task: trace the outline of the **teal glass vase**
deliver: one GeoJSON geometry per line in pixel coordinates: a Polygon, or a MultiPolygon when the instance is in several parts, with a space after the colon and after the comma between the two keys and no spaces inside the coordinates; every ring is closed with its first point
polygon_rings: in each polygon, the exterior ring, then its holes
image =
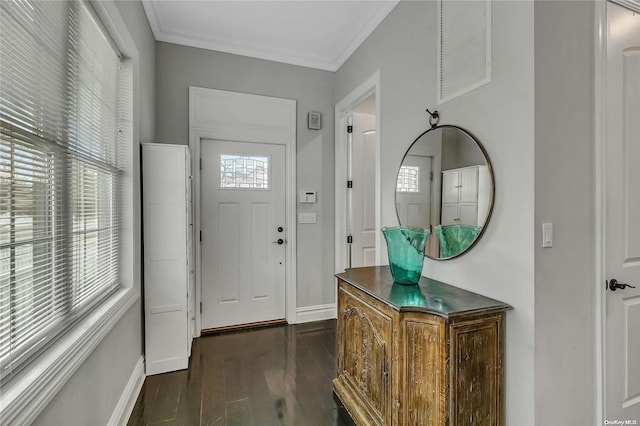
{"type": "Polygon", "coordinates": [[[469,248],[474,241],[476,240],[482,229],[481,227],[461,224],[454,225],[439,225],[435,227],[440,242],[441,252],[441,257],[445,258],[457,256],[469,248]]]}
{"type": "Polygon", "coordinates": [[[417,284],[420,280],[424,259],[424,254],[426,242],[430,232],[428,228],[412,227],[398,226],[400,227],[384,227],[382,231],[386,241],[390,267],[394,282],[400,284],[417,284]]]}

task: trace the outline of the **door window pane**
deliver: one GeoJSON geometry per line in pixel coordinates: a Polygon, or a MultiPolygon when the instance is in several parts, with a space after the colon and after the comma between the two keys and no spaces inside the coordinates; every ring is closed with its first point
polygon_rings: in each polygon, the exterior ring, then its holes
{"type": "Polygon", "coordinates": [[[220,160],[220,188],[264,189],[269,189],[269,157],[257,156],[249,156],[222,154],[220,160]]]}
{"type": "Polygon", "coordinates": [[[401,166],[398,175],[396,192],[410,192],[415,193],[419,192],[419,167],[411,166],[401,166]]]}

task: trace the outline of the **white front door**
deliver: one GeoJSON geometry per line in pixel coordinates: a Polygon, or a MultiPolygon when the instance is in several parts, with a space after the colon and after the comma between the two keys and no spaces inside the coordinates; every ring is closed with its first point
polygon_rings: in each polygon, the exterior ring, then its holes
{"type": "Polygon", "coordinates": [[[351,200],[351,233],[353,240],[351,247],[351,267],[372,266],[376,264],[376,227],[375,206],[376,152],[375,117],[374,115],[353,112],[353,122],[351,156],[352,177],[351,200]]]}
{"type": "Polygon", "coordinates": [[[612,424],[640,424],[640,91],[640,14],[613,3],[607,2],[606,90],[605,189],[606,195],[605,218],[605,273],[610,286],[612,280],[635,286],[606,291],[604,322],[604,378],[605,420],[612,424]],[[611,423],[620,420],[624,423],[611,423]]]}
{"type": "Polygon", "coordinates": [[[202,139],[200,150],[202,166],[200,173],[201,191],[201,201],[202,330],[235,325],[285,319],[285,249],[286,241],[285,216],[285,145],[202,139]]]}
{"type": "Polygon", "coordinates": [[[396,208],[399,218],[399,222],[404,225],[429,228],[431,223],[431,193],[432,161],[433,157],[421,155],[407,155],[403,161],[398,177],[400,182],[396,181],[396,208]]]}

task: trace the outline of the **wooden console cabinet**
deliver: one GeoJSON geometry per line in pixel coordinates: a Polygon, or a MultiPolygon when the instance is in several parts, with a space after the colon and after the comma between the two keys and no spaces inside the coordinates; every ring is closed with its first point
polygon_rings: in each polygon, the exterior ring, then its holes
{"type": "Polygon", "coordinates": [[[441,426],[484,425],[504,425],[503,378],[505,311],[512,308],[508,304],[423,277],[419,285],[409,286],[394,284],[388,267],[351,268],[338,276],[337,375],[333,382],[334,391],[357,425],[441,426]]]}

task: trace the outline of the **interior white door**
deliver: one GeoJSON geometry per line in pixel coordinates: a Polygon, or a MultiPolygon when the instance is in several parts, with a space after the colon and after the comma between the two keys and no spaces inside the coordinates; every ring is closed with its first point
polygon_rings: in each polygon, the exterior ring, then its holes
{"type": "Polygon", "coordinates": [[[228,326],[285,319],[285,248],[286,240],[285,217],[285,145],[202,139],[201,144],[201,222],[202,240],[201,245],[202,267],[202,330],[228,326]]]}
{"type": "Polygon", "coordinates": [[[636,286],[607,291],[604,321],[604,374],[605,419],[610,422],[615,420],[626,422],[620,424],[640,424],[640,160],[640,14],[608,1],[607,6],[607,47],[606,81],[607,103],[606,107],[605,176],[606,205],[605,210],[605,272],[610,286],[613,280],[636,286]]]}
{"type": "Polygon", "coordinates": [[[351,247],[352,252],[351,267],[372,266],[376,264],[375,225],[375,177],[376,154],[375,147],[375,117],[369,114],[353,113],[352,164],[352,176],[353,186],[351,190],[352,201],[351,218],[351,233],[353,240],[351,247]]]}

